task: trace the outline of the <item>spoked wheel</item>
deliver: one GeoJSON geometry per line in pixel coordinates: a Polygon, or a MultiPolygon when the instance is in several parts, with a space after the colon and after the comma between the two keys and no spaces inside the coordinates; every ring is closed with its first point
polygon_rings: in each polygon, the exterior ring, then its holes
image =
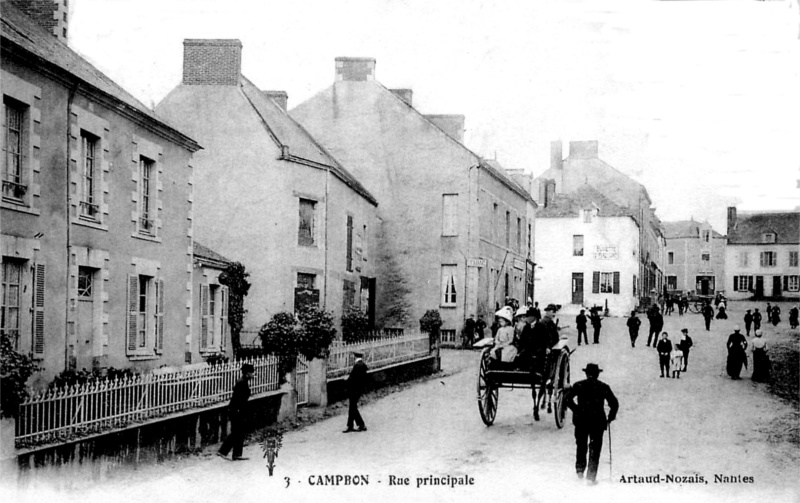
{"type": "Polygon", "coordinates": [[[564,399],[565,389],[570,384],[570,374],[569,357],[567,352],[562,352],[559,358],[556,369],[555,378],[556,381],[554,393],[556,394],[556,398],[554,415],[557,428],[562,429],[565,423],[566,409],[566,403],[564,399]]]}
{"type": "Polygon", "coordinates": [[[478,377],[478,383],[477,387],[478,395],[478,406],[482,421],[488,426],[492,425],[496,416],[499,394],[499,388],[492,385],[487,378],[487,374],[489,359],[489,348],[485,348],[481,355],[481,360],[478,377]]]}

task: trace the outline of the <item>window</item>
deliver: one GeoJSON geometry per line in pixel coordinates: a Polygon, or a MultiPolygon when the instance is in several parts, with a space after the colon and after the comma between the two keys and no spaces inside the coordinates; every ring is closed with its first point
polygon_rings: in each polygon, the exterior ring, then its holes
{"type": "MultiPolygon", "coordinates": [[[[620,272],[604,272],[594,271],[593,274],[592,289],[592,293],[607,293],[620,294],[620,272]]],[[[634,285],[636,281],[636,277],[634,275],[634,285]]]]}
{"type": "Polygon", "coordinates": [[[346,224],[346,237],[347,241],[346,246],[346,269],[349,273],[353,271],[353,218],[351,215],[347,215],[346,224]]]}
{"type": "Polygon", "coordinates": [[[752,291],[753,287],[753,276],[741,275],[739,276],[733,276],[733,287],[734,291],[741,292],[745,292],[752,291]]]}
{"type": "Polygon", "coordinates": [[[523,252],[522,251],[522,220],[521,218],[517,218],[516,233],[516,248],[519,253],[523,252]]]}
{"type": "Polygon", "coordinates": [[[573,256],[584,256],[584,235],[573,235],[573,256]]]}
{"type": "Polygon", "coordinates": [[[131,274],[129,278],[129,306],[128,329],[128,341],[127,348],[129,356],[152,356],[154,351],[159,354],[163,349],[164,317],[164,281],[151,276],[140,274],[131,274]]]}
{"type": "Polygon", "coordinates": [[[315,246],[315,217],[316,201],[301,198],[299,201],[299,219],[298,240],[298,244],[302,246],[315,246]]]}
{"type": "Polygon", "coordinates": [[[708,243],[710,240],[710,234],[711,234],[709,230],[705,230],[703,231],[702,232],[702,238],[704,242],[708,243]]]}
{"type": "Polygon", "coordinates": [[[99,211],[99,207],[96,203],[95,195],[97,176],[97,154],[98,138],[85,131],[81,130],[81,162],[80,199],[80,215],[89,218],[96,219],[99,211]]]}
{"type": "Polygon", "coordinates": [[[297,273],[297,287],[300,288],[310,289],[314,289],[315,285],[315,280],[316,276],[315,274],[301,273],[297,273]]]}
{"type": "Polygon", "coordinates": [[[344,280],[343,283],[343,312],[355,305],[355,282],[344,280]]]}
{"type": "Polygon", "coordinates": [[[588,209],[584,210],[583,211],[583,219],[584,223],[591,223],[592,221],[592,210],[588,209]]]}
{"type": "Polygon", "coordinates": [[[148,331],[148,302],[150,282],[153,278],[147,276],[139,275],[139,286],[137,306],[137,311],[139,319],[138,324],[138,328],[136,340],[136,344],[138,348],[146,347],[148,331]]]}
{"type": "Polygon", "coordinates": [[[456,343],[456,329],[442,329],[440,331],[441,343],[456,343]]]}
{"type": "Polygon", "coordinates": [[[505,222],[505,244],[506,248],[510,248],[510,242],[511,220],[511,215],[509,211],[506,211],[505,222]]]}
{"type": "Polygon", "coordinates": [[[497,203],[493,203],[492,224],[493,229],[492,232],[493,240],[498,243],[499,239],[499,207],[497,203]]]}
{"type": "Polygon", "coordinates": [[[777,264],[777,256],[776,252],[770,251],[764,251],[766,252],[761,252],[760,257],[760,265],[763,267],[775,267],[777,264]]]}
{"type": "Polygon", "coordinates": [[[295,289],[295,299],[294,306],[295,312],[299,312],[305,307],[318,307],[320,304],[319,291],[316,287],[316,274],[310,273],[297,273],[297,285],[295,289]]]}
{"type": "Polygon", "coordinates": [[[200,285],[201,319],[201,342],[200,350],[204,352],[224,352],[226,336],[228,328],[227,314],[228,306],[228,288],[217,284],[200,285]]]}
{"type": "Polygon", "coordinates": [[[457,236],[458,210],[458,196],[455,194],[444,194],[442,198],[442,216],[443,214],[442,236],[457,236]]]}
{"type": "Polygon", "coordinates": [[[774,233],[764,233],[762,236],[762,243],[775,243],[776,241],[776,234],[774,233]]]}
{"type": "Polygon", "coordinates": [[[738,257],[738,264],[740,267],[744,267],[748,266],[748,253],[746,252],[739,252],[738,257]]]}
{"type": "Polygon", "coordinates": [[[668,252],[668,264],[670,265],[674,264],[674,252],[668,252]]]}
{"type": "Polygon", "coordinates": [[[529,257],[531,255],[532,231],[532,226],[529,222],[528,226],[527,239],[527,253],[529,257]]]}
{"type": "Polygon", "coordinates": [[[796,292],[800,291],[800,275],[788,275],[790,276],[785,276],[785,280],[786,286],[785,290],[791,292],[796,292]]]}
{"type": "Polygon", "coordinates": [[[798,267],[798,256],[800,252],[796,251],[790,251],[789,254],[789,266],[792,267],[798,267]]]}
{"type": "Polygon", "coordinates": [[[0,304],[0,334],[10,337],[16,349],[20,329],[20,298],[23,266],[24,262],[11,259],[4,258],[2,264],[2,304],[0,304]]]}
{"type": "Polygon", "coordinates": [[[677,290],[677,276],[671,275],[666,277],[667,289],[670,290],[677,290]]]}
{"type": "Polygon", "coordinates": [[[710,260],[710,254],[708,253],[702,253],[701,256],[701,261],[705,262],[709,262],[710,260]]]}
{"type": "Polygon", "coordinates": [[[2,193],[4,198],[10,198],[20,203],[27,191],[24,178],[24,123],[26,107],[15,101],[7,98],[4,99],[5,117],[4,145],[5,149],[5,162],[2,185],[2,193]]]}
{"type": "Polygon", "coordinates": [[[139,184],[139,203],[140,207],[139,216],[139,227],[140,233],[153,235],[155,230],[153,199],[152,201],[153,192],[152,191],[155,181],[153,177],[154,173],[154,161],[140,155],[139,184]]]}
{"type": "Polygon", "coordinates": [[[442,306],[455,306],[457,301],[456,285],[455,276],[458,268],[454,265],[442,265],[441,279],[442,283],[442,306]]]}
{"type": "Polygon", "coordinates": [[[613,273],[607,273],[603,272],[600,276],[600,293],[613,293],[613,273]]]}
{"type": "Polygon", "coordinates": [[[82,266],[78,268],[78,298],[91,299],[93,296],[94,270],[91,268],[82,266]]]}

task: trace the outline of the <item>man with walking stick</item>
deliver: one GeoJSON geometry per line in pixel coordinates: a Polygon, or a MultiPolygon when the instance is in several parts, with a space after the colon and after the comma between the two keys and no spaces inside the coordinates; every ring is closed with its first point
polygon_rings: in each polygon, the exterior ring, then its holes
{"type": "Polygon", "coordinates": [[[601,370],[597,364],[589,363],[583,370],[588,378],[577,382],[565,392],[565,404],[573,413],[573,422],[577,449],[575,466],[577,475],[581,479],[585,477],[590,485],[595,485],[598,465],[605,432],[608,426],[610,438],[610,424],[616,417],[619,408],[619,404],[610,387],[598,379],[601,370]],[[609,412],[607,418],[604,407],[606,401],[609,406],[609,412]],[[588,448],[588,469],[587,466],[587,446],[588,448]]]}

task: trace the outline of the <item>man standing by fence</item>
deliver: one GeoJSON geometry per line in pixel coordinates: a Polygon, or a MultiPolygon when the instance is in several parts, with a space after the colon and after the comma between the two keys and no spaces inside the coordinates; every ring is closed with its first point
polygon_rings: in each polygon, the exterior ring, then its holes
{"type": "Polygon", "coordinates": [[[359,352],[353,352],[356,360],[349,376],[346,382],[349,401],[349,407],[347,423],[347,428],[342,433],[347,433],[357,431],[367,431],[365,424],[358,410],[358,402],[366,385],[368,367],[363,360],[363,353],[359,352]],[[353,428],[354,424],[358,426],[357,430],[353,428]]]}
{"type": "Polygon", "coordinates": [[[235,385],[228,409],[228,414],[230,422],[230,432],[220,448],[217,455],[223,458],[227,459],[227,455],[233,448],[233,454],[232,459],[235,461],[248,459],[242,456],[245,431],[245,409],[251,393],[248,381],[251,379],[254,373],[254,366],[248,363],[244,363],[241,368],[242,375],[235,385]]]}

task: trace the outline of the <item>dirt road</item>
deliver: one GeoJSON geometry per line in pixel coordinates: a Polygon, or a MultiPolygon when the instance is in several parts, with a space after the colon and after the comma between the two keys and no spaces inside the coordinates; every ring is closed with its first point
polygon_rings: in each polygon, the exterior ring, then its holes
{"type": "MultiPolygon", "coordinates": [[[[480,419],[474,397],[478,352],[447,351],[443,364],[451,373],[367,404],[361,409],[370,431],[343,435],[344,417],[334,417],[286,435],[273,478],[269,477],[258,445],[246,447],[247,462],[228,462],[211,455],[137,470],[112,484],[79,494],[56,493],[55,498],[73,497],[78,501],[194,501],[235,502],[264,501],[556,501],[665,501],[786,502],[799,500],[798,445],[788,442],[787,425],[797,424],[799,414],[790,405],[768,394],[764,385],[750,382],[748,370],[741,381],[733,381],[724,376],[725,342],[744,306],[732,303],[730,320],[713,323],[711,332],[704,331],[700,315],[666,316],[665,330],[675,337],[686,326],[695,340],[688,371],[678,380],[660,378],[655,350],[646,346],[646,320],[636,348],[631,348],[622,318],[606,319],[600,345],[581,346],[572,356],[572,380],[583,379],[582,367],[593,361],[605,369],[600,378],[611,385],[622,405],[612,431],[613,473],[609,471],[608,436],[602,455],[597,487],[587,487],[573,475],[574,439],[571,424],[557,430],[552,415],[544,414],[541,422],[533,422],[529,390],[500,391],[499,412],[494,426],[486,427],[480,419]],[[448,476],[473,479],[473,485],[417,487],[418,478],[448,476]],[[325,476],[367,477],[366,485],[332,485],[325,485],[325,476]],[[621,477],[660,475],[661,483],[646,484],[622,483],[621,477]],[[703,479],[704,483],[665,483],[666,475],[703,479]],[[742,482],[714,483],[718,475],[742,482]],[[410,486],[390,485],[407,478],[410,486]]],[[[575,325],[567,315],[561,323],[575,325]]],[[[566,329],[574,346],[574,332],[566,329]]],[[[48,496],[40,491],[35,500],[48,496]]]]}

